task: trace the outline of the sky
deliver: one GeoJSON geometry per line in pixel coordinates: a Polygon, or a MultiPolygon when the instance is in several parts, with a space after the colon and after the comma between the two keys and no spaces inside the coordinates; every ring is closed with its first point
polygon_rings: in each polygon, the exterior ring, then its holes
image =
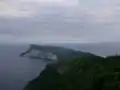
{"type": "Polygon", "coordinates": [[[111,42],[120,42],[120,1],[118,0],[0,0],[0,43],[92,43],[111,42]]]}

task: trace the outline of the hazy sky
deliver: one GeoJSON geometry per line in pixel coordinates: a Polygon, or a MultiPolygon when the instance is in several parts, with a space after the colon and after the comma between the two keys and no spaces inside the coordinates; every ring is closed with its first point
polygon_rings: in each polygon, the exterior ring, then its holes
{"type": "Polygon", "coordinates": [[[96,42],[120,42],[120,0],[0,0],[0,43],[32,43],[53,42],[77,42],[81,43],[96,42]]]}

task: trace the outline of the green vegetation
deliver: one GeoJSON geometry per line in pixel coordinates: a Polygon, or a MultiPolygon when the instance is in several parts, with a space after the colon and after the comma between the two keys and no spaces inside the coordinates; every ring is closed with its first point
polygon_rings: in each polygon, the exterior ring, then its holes
{"type": "Polygon", "coordinates": [[[68,60],[72,59],[70,60],[86,55],[94,55],[86,52],[77,51],[70,49],[62,47],[53,46],[45,45],[37,45],[31,44],[29,49],[21,54],[20,56],[23,56],[29,53],[33,50],[41,51],[47,53],[45,52],[49,52],[56,55],[58,59],[58,60],[62,61],[63,60],[68,60]]]}
{"type": "Polygon", "coordinates": [[[120,90],[120,56],[112,56],[104,58],[97,56],[84,56],[73,60],[69,60],[63,63],[64,62],[59,62],[55,64],[47,65],[46,67],[37,78],[29,82],[27,86],[26,85],[25,90],[120,90]]]}

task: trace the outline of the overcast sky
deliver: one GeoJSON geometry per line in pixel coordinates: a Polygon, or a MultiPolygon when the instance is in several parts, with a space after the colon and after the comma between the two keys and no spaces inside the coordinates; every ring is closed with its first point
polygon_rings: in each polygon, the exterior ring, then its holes
{"type": "Polygon", "coordinates": [[[88,43],[95,42],[93,43],[100,42],[120,42],[120,0],[0,0],[0,43],[33,43],[54,42],[73,42],[84,43],[88,43]]]}

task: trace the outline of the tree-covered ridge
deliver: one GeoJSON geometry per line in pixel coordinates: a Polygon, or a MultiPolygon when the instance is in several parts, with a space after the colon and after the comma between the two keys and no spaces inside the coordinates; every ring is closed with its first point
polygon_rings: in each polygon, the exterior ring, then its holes
{"type": "MultiPolygon", "coordinates": [[[[44,53],[42,54],[49,53],[53,53],[51,54],[56,55],[58,60],[66,60],[78,58],[78,57],[86,55],[93,55],[93,54],[85,52],[78,51],[67,48],[55,46],[45,45],[41,45],[31,44],[28,50],[20,54],[22,55],[19,56],[25,56],[23,55],[29,54],[34,50],[39,52],[39,51],[44,53]]],[[[40,56],[41,54],[40,55],[36,55],[36,58],[40,56]]],[[[38,59],[40,59],[39,57],[38,59]]]]}
{"type": "Polygon", "coordinates": [[[77,58],[77,59],[64,62],[65,63],[59,62],[58,63],[51,65],[47,65],[46,69],[42,71],[42,73],[35,79],[29,82],[28,84],[25,88],[25,90],[120,90],[120,56],[112,56],[104,58],[97,56],[83,56],[85,57],[77,58]],[[63,71],[62,74],[59,70],[63,71]]]}

